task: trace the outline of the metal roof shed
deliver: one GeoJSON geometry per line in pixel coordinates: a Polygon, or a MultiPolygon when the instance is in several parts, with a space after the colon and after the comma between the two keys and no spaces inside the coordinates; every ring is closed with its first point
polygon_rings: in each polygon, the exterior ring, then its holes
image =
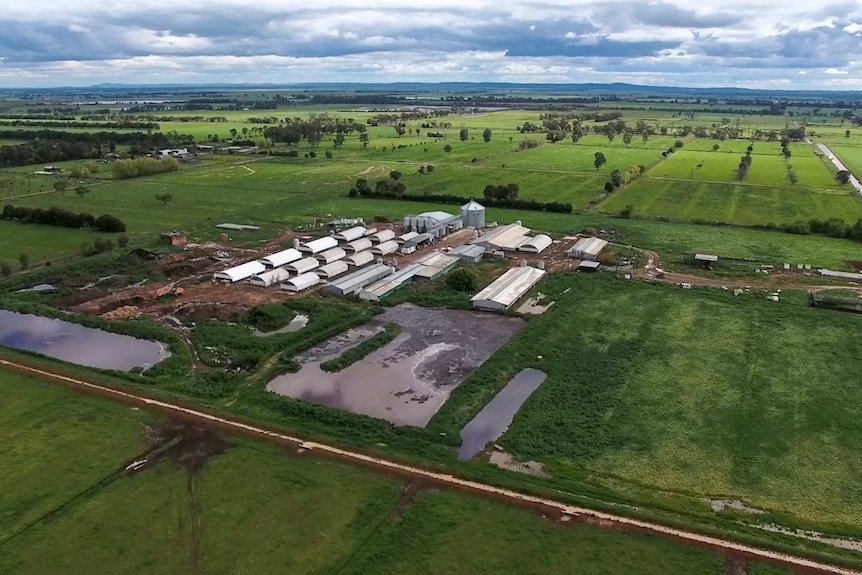
{"type": "Polygon", "coordinates": [[[371,239],[367,238],[361,238],[343,245],[342,248],[347,252],[360,252],[368,249],[372,247],[372,243],[371,239]]]}
{"type": "Polygon", "coordinates": [[[287,270],[298,275],[304,274],[313,270],[321,265],[315,257],[307,257],[290,264],[286,267],[287,270]]]}
{"type": "Polygon", "coordinates": [[[505,311],[509,309],[531,289],[546,273],[542,270],[526,266],[510,269],[471,299],[474,308],[497,311],[505,311]]]}
{"type": "Polygon", "coordinates": [[[281,267],[302,258],[301,252],[294,248],[290,248],[264,257],[258,260],[260,262],[269,268],[274,268],[281,267]]]}
{"type": "Polygon", "coordinates": [[[463,261],[470,263],[478,263],[482,258],[486,250],[482,245],[461,245],[448,252],[452,255],[456,256],[463,261]]]}
{"type": "Polygon", "coordinates": [[[421,233],[412,238],[408,240],[404,243],[404,247],[418,247],[430,242],[434,239],[434,236],[428,233],[421,233]]]}
{"type": "Polygon", "coordinates": [[[337,247],[314,255],[315,258],[323,264],[327,264],[339,260],[343,258],[347,255],[344,249],[337,247]]]}
{"type": "Polygon", "coordinates": [[[214,280],[223,281],[228,281],[232,283],[247,279],[252,276],[265,272],[266,268],[263,264],[258,261],[251,261],[222,271],[214,274],[214,280]]]}
{"type": "Polygon", "coordinates": [[[351,242],[358,239],[363,237],[366,233],[366,228],[363,226],[357,226],[342,231],[332,237],[339,241],[351,242]]]}
{"type": "Polygon", "coordinates": [[[529,239],[519,247],[519,251],[539,254],[552,245],[553,241],[550,237],[544,234],[539,234],[529,239]]]}
{"type": "Polygon", "coordinates": [[[438,252],[433,252],[414,262],[422,266],[420,270],[416,272],[416,276],[426,278],[433,280],[455,267],[461,261],[458,257],[438,252]]]}
{"type": "Polygon", "coordinates": [[[290,279],[290,272],[283,268],[276,268],[263,273],[253,276],[249,280],[249,284],[261,287],[268,287],[290,279]]]}
{"type": "Polygon", "coordinates": [[[327,279],[328,280],[338,276],[348,271],[348,265],[342,260],[338,260],[313,270],[317,274],[323,279],[327,279]]]}
{"type": "Polygon", "coordinates": [[[703,254],[695,254],[694,257],[695,261],[710,262],[714,263],[718,261],[719,257],[717,255],[703,254]]]}
{"type": "Polygon", "coordinates": [[[383,278],[392,274],[394,268],[381,264],[374,264],[341,277],[330,283],[322,289],[323,293],[344,296],[352,294],[357,292],[366,286],[383,278]]]}
{"type": "Polygon", "coordinates": [[[298,292],[306,290],[320,283],[321,281],[320,277],[315,273],[305,273],[281,283],[281,289],[293,292],[298,292]]]}
{"type": "Polygon", "coordinates": [[[385,229],[379,231],[374,234],[370,235],[369,238],[374,243],[382,243],[390,241],[395,239],[396,235],[394,231],[390,229],[385,229]]]}
{"type": "Polygon", "coordinates": [[[607,241],[596,237],[588,237],[580,240],[571,248],[567,252],[567,256],[583,260],[595,260],[608,243],[607,241]]]}
{"type": "Polygon", "coordinates": [[[347,257],[342,260],[349,265],[353,266],[358,267],[365,265],[374,261],[374,254],[367,250],[365,251],[361,251],[347,257]]]}
{"type": "Polygon", "coordinates": [[[516,223],[503,226],[501,226],[481,236],[472,243],[484,246],[488,249],[513,251],[529,240],[528,233],[530,233],[530,229],[516,223]]]}
{"type": "Polygon", "coordinates": [[[361,290],[358,295],[360,299],[371,301],[380,301],[401,287],[410,282],[413,278],[422,268],[421,264],[415,263],[403,268],[361,290]]]}
{"type": "Polygon", "coordinates": [[[599,261],[583,260],[578,265],[578,271],[584,270],[582,271],[590,272],[597,271],[601,265],[599,261]]]}
{"type": "Polygon", "coordinates": [[[371,248],[371,252],[377,255],[388,255],[397,252],[399,248],[399,244],[395,240],[390,240],[371,248]]]}
{"type": "Polygon", "coordinates": [[[334,248],[338,246],[338,241],[333,237],[329,236],[325,236],[300,245],[299,250],[303,252],[314,254],[319,253],[334,248]]]}
{"type": "Polygon", "coordinates": [[[402,244],[417,237],[420,234],[416,232],[407,232],[395,238],[398,243],[402,244]]]}

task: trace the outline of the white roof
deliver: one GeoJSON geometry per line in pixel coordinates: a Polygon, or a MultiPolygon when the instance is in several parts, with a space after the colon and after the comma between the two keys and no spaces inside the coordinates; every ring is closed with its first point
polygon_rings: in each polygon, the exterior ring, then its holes
{"type": "Polygon", "coordinates": [[[862,281],[862,273],[855,273],[839,271],[835,271],[826,269],[820,269],[819,271],[822,276],[862,281]]]}
{"type": "Polygon", "coordinates": [[[405,267],[386,277],[370,285],[361,291],[359,295],[360,299],[369,299],[373,301],[377,301],[404,284],[410,281],[423,267],[419,264],[414,263],[405,267]]]}
{"type": "Polygon", "coordinates": [[[375,264],[370,266],[357,270],[330,283],[330,285],[324,288],[324,291],[347,294],[353,293],[357,290],[375,281],[392,273],[393,268],[382,264],[375,264]]]}
{"type": "Polygon", "coordinates": [[[369,237],[370,237],[372,241],[381,242],[385,242],[393,239],[397,236],[394,231],[390,229],[385,229],[377,232],[369,237]]]}
{"type": "Polygon", "coordinates": [[[214,274],[214,279],[235,282],[243,280],[266,271],[266,267],[258,261],[252,261],[218,272],[214,274]]]}
{"type": "Polygon", "coordinates": [[[529,240],[528,233],[530,233],[530,229],[518,224],[510,224],[505,226],[501,226],[481,236],[473,242],[478,244],[500,249],[509,250],[515,250],[529,240]]]}
{"type": "Polygon", "coordinates": [[[525,266],[510,269],[471,299],[476,307],[487,307],[497,309],[507,309],[515,303],[545,275],[545,271],[532,267],[525,266]]]}
{"type": "Polygon", "coordinates": [[[364,265],[373,261],[375,256],[371,251],[365,250],[367,251],[361,251],[347,257],[342,260],[348,264],[355,266],[360,266],[364,265]]]}
{"type": "Polygon", "coordinates": [[[399,243],[403,243],[419,236],[419,233],[415,232],[407,232],[396,238],[396,239],[399,243]]]}
{"type": "Polygon", "coordinates": [[[320,283],[321,279],[316,273],[306,273],[297,276],[281,284],[282,289],[293,291],[302,291],[320,283]]]}
{"type": "Polygon", "coordinates": [[[439,222],[443,222],[458,217],[458,216],[442,211],[431,211],[418,214],[418,217],[424,217],[433,219],[439,222]]]}
{"type": "Polygon", "coordinates": [[[276,268],[269,271],[253,276],[249,280],[250,284],[262,287],[268,287],[277,284],[290,278],[290,272],[283,268],[276,268]]]}
{"type": "Polygon", "coordinates": [[[540,253],[549,247],[553,242],[552,238],[544,234],[539,234],[531,238],[530,238],[519,247],[519,250],[527,252],[540,253]]]}
{"type": "Polygon", "coordinates": [[[432,278],[452,267],[461,261],[457,256],[450,255],[437,251],[435,251],[419,259],[415,263],[421,265],[423,268],[416,272],[416,275],[421,277],[432,278]]]}
{"type": "Polygon", "coordinates": [[[342,260],[338,260],[313,270],[314,272],[322,278],[327,278],[325,279],[333,278],[348,271],[348,264],[342,260]]]}
{"type": "Polygon", "coordinates": [[[363,226],[357,226],[342,231],[334,236],[337,240],[346,241],[352,241],[358,239],[362,237],[366,234],[366,228],[363,226]]]}
{"type": "Polygon", "coordinates": [[[346,251],[358,252],[369,249],[373,245],[371,239],[367,238],[361,238],[346,244],[342,246],[346,251]]]}
{"type": "Polygon", "coordinates": [[[468,211],[485,211],[485,207],[474,200],[472,198],[467,204],[461,206],[461,210],[468,211]]]}
{"type": "Polygon", "coordinates": [[[574,252],[588,254],[594,256],[598,255],[608,243],[607,241],[596,237],[591,237],[587,238],[584,238],[578,241],[569,251],[570,253],[574,252]]]}
{"type": "Polygon", "coordinates": [[[705,254],[695,254],[694,259],[700,261],[717,262],[719,258],[715,255],[705,254]]]}
{"type": "Polygon", "coordinates": [[[323,263],[329,263],[343,258],[347,255],[344,249],[337,247],[326,251],[318,253],[314,257],[323,263]]]}
{"type": "Polygon", "coordinates": [[[286,269],[298,274],[303,274],[319,267],[320,263],[315,257],[307,257],[306,258],[299,260],[288,265],[286,269]]]}
{"type": "Polygon", "coordinates": [[[271,267],[280,267],[302,258],[302,254],[295,248],[290,248],[264,257],[259,260],[262,263],[271,267]]]}
{"type": "Polygon", "coordinates": [[[390,240],[371,248],[372,253],[375,253],[379,255],[386,255],[394,253],[399,249],[399,245],[395,240],[390,240]]]}
{"type": "Polygon", "coordinates": [[[304,252],[309,252],[313,254],[328,250],[337,246],[338,242],[334,237],[326,236],[311,241],[301,245],[299,249],[304,252]]]}

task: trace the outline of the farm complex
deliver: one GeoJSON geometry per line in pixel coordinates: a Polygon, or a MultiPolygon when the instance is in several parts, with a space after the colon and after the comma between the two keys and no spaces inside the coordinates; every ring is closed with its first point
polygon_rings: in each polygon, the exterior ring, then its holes
{"type": "Polygon", "coordinates": [[[862,396],[859,334],[862,318],[861,96],[634,91],[488,88],[493,97],[455,88],[351,91],[319,88],[250,90],[41,92],[0,97],[0,175],[5,197],[0,227],[0,398],[1,476],[0,573],[83,573],[94,564],[155,573],[757,573],[862,573],[862,396]]]}

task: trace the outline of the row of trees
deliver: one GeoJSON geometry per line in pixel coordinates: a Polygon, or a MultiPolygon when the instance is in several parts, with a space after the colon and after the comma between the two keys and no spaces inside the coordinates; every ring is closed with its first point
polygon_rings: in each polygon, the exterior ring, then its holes
{"type": "Polygon", "coordinates": [[[126,231],[126,225],[116,217],[108,214],[96,217],[88,213],[75,213],[65,209],[54,207],[48,209],[23,207],[6,204],[2,212],[3,219],[17,221],[24,223],[32,223],[60,227],[77,228],[92,228],[100,231],[121,233],[126,231]]]}
{"type": "Polygon", "coordinates": [[[171,158],[158,159],[154,158],[139,158],[135,159],[118,160],[112,163],[112,171],[115,179],[128,179],[137,177],[170,172],[178,170],[180,165],[178,160],[171,158]]]}
{"type": "Polygon", "coordinates": [[[32,128],[36,127],[40,128],[81,129],[88,129],[93,128],[105,130],[131,129],[138,130],[160,130],[160,125],[154,122],[142,122],[127,120],[112,122],[74,121],[34,120],[1,120],[0,126],[28,128],[32,128]]]}
{"type": "Polygon", "coordinates": [[[846,224],[841,218],[832,218],[828,220],[822,220],[812,219],[807,222],[803,221],[797,221],[791,224],[785,224],[778,227],[787,233],[800,234],[819,234],[837,238],[846,238],[858,241],[862,241],[862,219],[859,219],[854,225],[846,224]]]}

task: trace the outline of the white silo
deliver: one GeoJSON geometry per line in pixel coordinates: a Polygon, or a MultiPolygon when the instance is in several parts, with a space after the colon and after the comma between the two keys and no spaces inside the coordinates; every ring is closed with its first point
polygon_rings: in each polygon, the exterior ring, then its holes
{"type": "Polygon", "coordinates": [[[461,206],[461,219],[465,227],[472,227],[478,229],[485,228],[485,207],[474,200],[471,199],[467,204],[461,206]]]}

